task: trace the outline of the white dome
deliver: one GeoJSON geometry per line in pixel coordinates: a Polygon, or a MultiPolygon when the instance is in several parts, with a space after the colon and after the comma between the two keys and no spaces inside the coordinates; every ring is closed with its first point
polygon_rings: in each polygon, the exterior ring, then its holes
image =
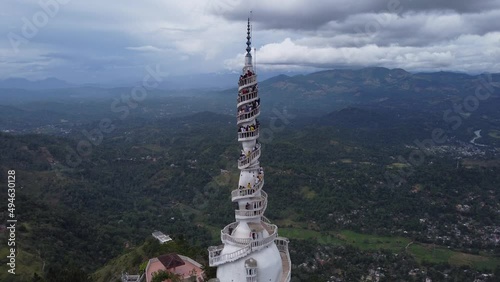
{"type": "MultiPolygon", "coordinates": [[[[274,243],[257,252],[253,252],[250,256],[258,262],[257,271],[257,281],[262,282],[266,282],[270,281],[273,282],[281,280],[282,271],[282,267],[280,254],[275,244],[274,243]]],[[[246,273],[245,262],[248,258],[247,256],[236,261],[218,266],[217,277],[221,282],[242,282],[246,281],[246,273]]],[[[238,247],[226,244],[222,252],[222,254],[234,252],[240,248],[238,247]]]]}

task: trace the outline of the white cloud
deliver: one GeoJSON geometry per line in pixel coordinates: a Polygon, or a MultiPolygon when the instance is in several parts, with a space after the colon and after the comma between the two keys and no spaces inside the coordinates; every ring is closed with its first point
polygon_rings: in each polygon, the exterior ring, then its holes
{"type": "Polygon", "coordinates": [[[162,49],[149,45],[145,45],[147,46],[130,47],[126,47],[127,50],[137,51],[144,52],[157,52],[162,51],[162,49]]]}
{"type": "MultiPolygon", "coordinates": [[[[498,40],[500,40],[500,31],[483,35],[463,35],[453,40],[448,41],[444,44],[438,44],[427,46],[400,46],[396,45],[384,46],[378,46],[374,44],[367,44],[360,47],[342,47],[310,45],[302,45],[288,38],[278,43],[267,44],[258,50],[258,61],[262,68],[271,67],[276,65],[285,66],[302,66],[322,68],[381,66],[392,68],[402,68],[413,71],[453,70],[474,72],[493,71],[499,71],[500,53],[498,49],[498,40]]],[[[231,59],[224,62],[228,69],[240,69],[243,53],[231,59]]],[[[300,42],[307,42],[307,40],[300,40],[300,42]]]]}

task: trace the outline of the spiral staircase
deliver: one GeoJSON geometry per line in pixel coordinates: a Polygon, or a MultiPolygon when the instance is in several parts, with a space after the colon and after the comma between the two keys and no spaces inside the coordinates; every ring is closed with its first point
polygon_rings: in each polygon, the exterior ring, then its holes
{"type": "Polygon", "coordinates": [[[221,231],[221,245],[209,247],[209,266],[218,267],[217,274],[218,281],[225,282],[245,281],[250,282],[264,281],[285,282],[290,281],[291,273],[291,263],[288,248],[289,239],[278,236],[278,227],[270,222],[264,215],[268,202],[268,194],[263,190],[264,182],[264,169],[260,166],[259,159],[261,155],[261,145],[258,141],[260,125],[257,118],[260,114],[260,99],[258,95],[258,87],[257,76],[253,68],[250,43],[250,21],[248,21],[247,32],[247,43],[245,63],[238,85],[237,112],[238,140],[242,146],[241,154],[237,164],[240,171],[240,177],[238,187],[231,192],[231,200],[236,204],[235,217],[236,221],[224,227],[221,231]]]}

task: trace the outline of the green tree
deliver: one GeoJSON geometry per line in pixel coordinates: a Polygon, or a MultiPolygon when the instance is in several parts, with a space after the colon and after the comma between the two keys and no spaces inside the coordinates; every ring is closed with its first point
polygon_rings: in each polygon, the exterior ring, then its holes
{"type": "Polygon", "coordinates": [[[140,264],[139,269],[139,273],[141,274],[145,272],[148,262],[149,261],[144,261],[144,262],[140,264]]]}
{"type": "Polygon", "coordinates": [[[153,272],[152,282],[162,282],[168,279],[169,279],[173,282],[177,282],[181,281],[180,277],[177,275],[166,271],[160,270],[154,273],[153,272]]]}

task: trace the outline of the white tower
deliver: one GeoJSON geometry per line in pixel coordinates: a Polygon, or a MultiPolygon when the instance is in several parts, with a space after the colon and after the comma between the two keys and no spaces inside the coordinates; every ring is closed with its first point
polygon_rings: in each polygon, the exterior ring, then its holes
{"type": "Polygon", "coordinates": [[[224,245],[209,247],[209,263],[212,267],[217,266],[217,277],[220,282],[290,282],[291,270],[291,263],[288,248],[288,239],[278,236],[278,228],[267,219],[264,215],[267,205],[268,195],[262,190],[264,183],[264,171],[259,162],[261,147],[257,140],[259,136],[259,123],[256,118],[260,115],[260,100],[258,96],[257,77],[252,65],[251,46],[250,21],[248,19],[245,63],[239,82],[237,106],[238,141],[242,143],[242,151],[237,165],[240,170],[239,187],[231,192],[232,201],[236,203],[235,217],[236,221],[228,225],[221,230],[221,240],[224,245]]]}

